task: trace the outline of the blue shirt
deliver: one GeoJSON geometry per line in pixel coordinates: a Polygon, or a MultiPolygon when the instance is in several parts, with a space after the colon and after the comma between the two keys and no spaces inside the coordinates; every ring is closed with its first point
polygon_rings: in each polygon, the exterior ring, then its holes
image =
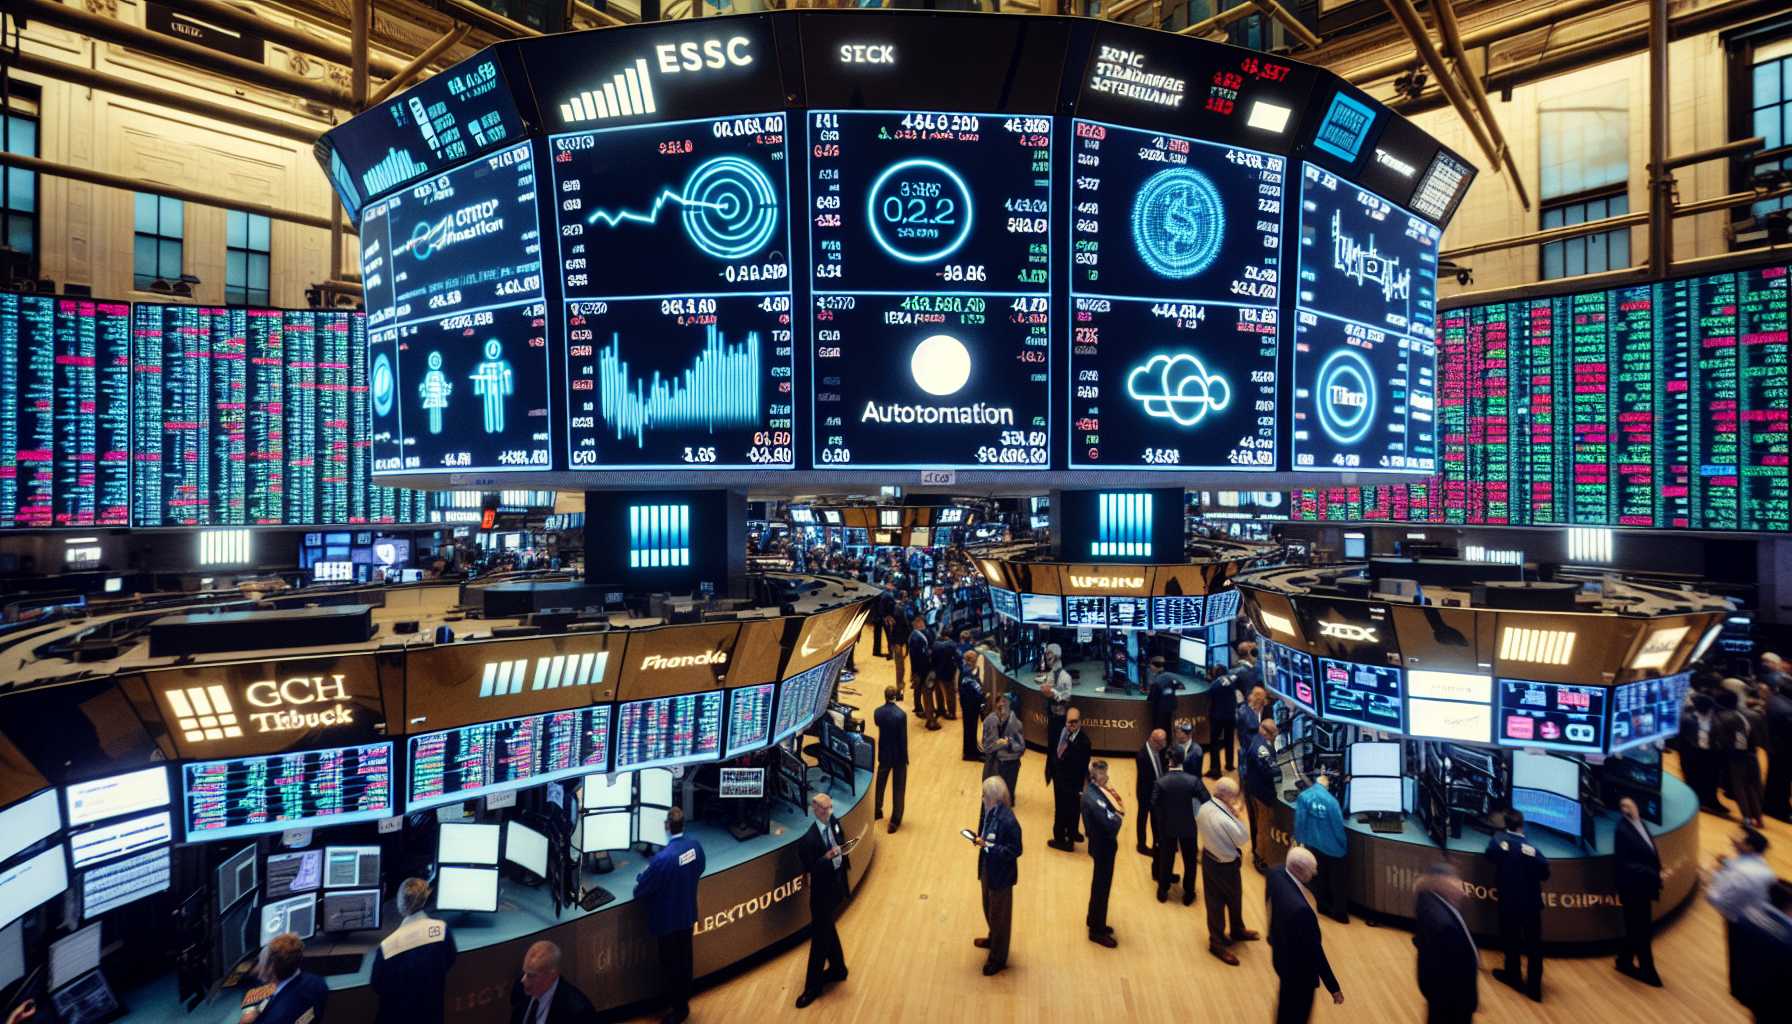
{"type": "Polygon", "coordinates": [[[1301,793],[1294,805],[1294,838],[1297,843],[1325,856],[1334,858],[1346,856],[1347,848],[1347,834],[1340,806],[1337,801],[1323,785],[1314,784],[1301,793]]]}

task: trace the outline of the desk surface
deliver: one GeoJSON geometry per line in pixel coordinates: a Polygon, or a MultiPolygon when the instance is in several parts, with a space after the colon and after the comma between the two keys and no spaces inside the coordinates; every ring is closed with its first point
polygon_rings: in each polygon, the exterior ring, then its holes
{"type": "MultiPolygon", "coordinates": [[[[1066,668],[1073,673],[1073,695],[1078,698],[1091,698],[1144,701],[1147,696],[1143,688],[1130,692],[1105,685],[1106,666],[1100,661],[1078,661],[1065,664],[1066,668]]],[[[995,669],[1020,686],[1038,692],[1041,686],[1034,680],[1037,673],[1030,665],[1022,666],[1018,673],[1004,666],[1002,653],[993,650],[979,649],[995,669]]],[[[1180,695],[1203,693],[1210,689],[1210,682],[1172,671],[1165,674],[1181,683],[1180,695]]]]}

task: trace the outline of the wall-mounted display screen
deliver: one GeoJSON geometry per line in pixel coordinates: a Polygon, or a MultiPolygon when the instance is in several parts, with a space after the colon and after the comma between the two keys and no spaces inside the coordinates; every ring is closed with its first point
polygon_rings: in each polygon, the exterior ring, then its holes
{"type": "Polygon", "coordinates": [[[1108,602],[1108,621],[1110,628],[1139,630],[1149,628],[1149,599],[1142,597],[1109,597],[1108,602]]]}
{"type": "Polygon", "coordinates": [[[385,473],[480,471],[495,472],[551,468],[547,333],[540,234],[535,215],[537,174],[529,145],[494,152],[368,207],[360,233],[372,377],[370,394],[375,434],[390,439],[374,451],[376,470],[385,473]]]}
{"type": "Polygon", "coordinates": [[[34,795],[20,801],[0,812],[0,861],[4,861],[25,848],[60,831],[62,827],[61,799],[56,789],[45,789],[34,795]]]}
{"type": "Polygon", "coordinates": [[[1526,747],[1593,752],[1603,752],[1607,689],[1600,686],[1586,686],[1502,678],[1498,680],[1499,710],[1497,741],[1503,746],[1526,747]]]}
{"type": "Polygon", "coordinates": [[[1236,590],[1214,592],[1206,596],[1204,625],[1213,625],[1230,622],[1237,616],[1240,605],[1240,596],[1236,590]]]}
{"type": "Polygon", "coordinates": [[[1071,468],[1274,470],[1276,458],[1276,380],[1286,158],[1243,148],[1091,121],[1074,120],[1073,133],[1071,312],[1074,332],[1068,365],[1072,384],[1069,454],[1071,468]]]}
{"type": "Polygon", "coordinates": [[[1023,594],[1020,595],[1021,617],[1023,622],[1035,624],[1063,624],[1063,611],[1062,598],[1057,595],[1023,594]]]}
{"type": "Polygon", "coordinates": [[[1074,596],[1064,597],[1065,625],[1074,626],[1103,628],[1107,627],[1107,597],[1074,596]]]}
{"type": "Polygon", "coordinates": [[[1318,714],[1318,689],[1312,656],[1305,652],[1259,637],[1259,647],[1264,660],[1263,683],[1270,691],[1289,700],[1310,714],[1318,714]]]}
{"type": "Polygon", "coordinates": [[[826,696],[817,696],[824,693],[828,678],[829,665],[824,663],[785,679],[779,685],[779,693],[776,711],[776,725],[772,742],[780,742],[806,729],[818,714],[817,705],[826,696]]]}
{"type": "Polygon", "coordinates": [[[734,689],[729,693],[729,717],[726,750],[726,757],[730,758],[768,745],[770,741],[776,684],[768,683],[734,689]]]}
{"type": "Polygon", "coordinates": [[[68,841],[72,867],[79,869],[170,842],[172,838],[172,814],[168,811],[159,811],[137,817],[120,819],[73,834],[68,841]]]}
{"type": "Polygon", "coordinates": [[[406,807],[412,810],[458,801],[482,794],[513,790],[571,776],[610,770],[609,733],[611,706],[606,704],[524,717],[411,736],[408,741],[410,776],[406,807]]]}
{"type": "Polygon", "coordinates": [[[0,529],[84,528],[129,525],[130,436],[130,307],[126,303],[0,293],[0,463],[0,529]]]}
{"type": "Polygon", "coordinates": [[[618,770],[705,762],[719,759],[721,755],[723,708],[724,695],[722,690],[621,703],[617,712],[616,765],[618,770]]]}
{"type": "Polygon", "coordinates": [[[1206,599],[1203,595],[1183,596],[1155,596],[1150,599],[1152,628],[1159,630],[1180,630],[1200,628],[1203,624],[1203,611],[1206,599]]]}
{"type": "Polygon", "coordinates": [[[395,813],[391,742],[342,748],[206,762],[190,762],[181,766],[184,783],[184,823],[187,842],[202,842],[282,831],[289,828],[312,827],[375,820],[395,813]]]}
{"type": "Polygon", "coordinates": [[[1019,621],[1020,615],[1020,604],[1018,595],[1013,591],[990,586],[989,591],[992,609],[998,615],[1019,621]]]}
{"type": "Polygon", "coordinates": [[[1294,338],[1294,412],[1293,465],[1297,468],[1390,472],[1433,471],[1436,467],[1435,383],[1437,360],[1435,317],[1436,261],[1442,229],[1312,163],[1302,165],[1298,282],[1294,338]]]}
{"type": "Polygon", "coordinates": [[[171,846],[161,846],[84,871],[80,877],[81,913],[84,920],[89,920],[113,909],[168,890],[171,885],[171,846]]]}
{"type": "Polygon", "coordinates": [[[1613,753],[1649,742],[1673,737],[1678,733],[1683,705],[1690,682],[1690,673],[1618,685],[1612,691],[1612,720],[1608,747],[1613,753]]]}
{"type": "Polygon", "coordinates": [[[71,828],[118,816],[166,806],[170,800],[167,768],[159,766],[102,778],[73,783],[66,786],[67,822],[71,828]]]}
{"type": "Polygon", "coordinates": [[[794,348],[786,114],[779,111],[716,119],[601,128],[551,139],[564,314],[570,468],[787,468],[793,465],[794,348]]]}
{"type": "Polygon", "coordinates": [[[1319,658],[1318,665],[1321,699],[1321,713],[1324,718],[1392,732],[1403,732],[1402,675],[1398,668],[1319,658]]]}
{"type": "Polygon", "coordinates": [[[933,466],[986,469],[1049,468],[1051,378],[1052,118],[971,113],[837,110],[807,113],[813,390],[813,465],[818,468],[933,466]]]}
{"type": "Polygon", "coordinates": [[[1440,313],[1439,390],[1440,472],[1427,482],[1366,488],[1327,488],[1294,492],[1292,510],[1295,519],[1530,526],[1555,525],[1778,532],[1792,530],[1792,488],[1782,430],[1792,406],[1782,385],[1788,360],[1788,267],[1782,264],[1653,284],[1453,309],[1440,313]]]}

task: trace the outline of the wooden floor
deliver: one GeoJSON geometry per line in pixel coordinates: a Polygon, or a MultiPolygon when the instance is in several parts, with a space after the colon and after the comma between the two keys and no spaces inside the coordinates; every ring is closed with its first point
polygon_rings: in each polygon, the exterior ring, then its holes
{"type": "MultiPolygon", "coordinates": [[[[803,982],[807,946],[800,945],[699,994],[692,1004],[694,1021],[975,1021],[984,1024],[1054,1021],[1272,1020],[1276,983],[1265,943],[1240,948],[1241,967],[1229,967],[1207,955],[1204,904],[1157,903],[1147,859],[1134,852],[1132,820],[1124,826],[1109,915],[1120,945],[1114,951],[1090,943],[1083,924],[1092,863],[1080,845],[1076,854],[1049,849],[1051,809],[1042,753],[1029,751],[1022,763],[1017,811],[1026,836],[1015,899],[1011,966],[993,979],[980,975],[984,952],[971,944],[983,931],[973,853],[957,830],[976,825],[981,766],[960,760],[960,722],[947,722],[931,733],[911,714],[908,805],[900,832],[878,835],[875,863],[838,925],[851,977],[803,1012],[792,1008],[803,982]]],[[[1610,956],[1547,961],[1544,1005],[1538,1006],[1482,973],[1480,1020],[1612,1024],[1670,1021],[1729,1022],[1750,1018],[1727,994],[1725,942],[1720,919],[1697,893],[1684,911],[1661,927],[1654,946],[1665,989],[1649,989],[1616,973],[1610,956]]],[[[1346,997],[1341,1007],[1319,999],[1315,1022],[1422,1023],[1425,1009],[1416,987],[1411,933],[1395,926],[1372,927],[1358,918],[1345,926],[1321,917],[1326,948],[1346,997]]],[[[859,676],[841,689],[867,716],[893,678],[892,662],[871,658],[868,632],[858,654],[859,676]]],[[[1701,865],[1727,849],[1736,824],[1703,814],[1700,821],[1701,865]]],[[[1792,828],[1769,819],[1770,860],[1783,877],[1792,877],[1792,828]]],[[[1248,926],[1264,931],[1263,878],[1246,870],[1244,910],[1248,926]]],[[[1113,762],[1114,785],[1130,803],[1136,771],[1126,757],[1113,762]]],[[[1483,952],[1484,969],[1497,966],[1498,953],[1483,952]]]]}

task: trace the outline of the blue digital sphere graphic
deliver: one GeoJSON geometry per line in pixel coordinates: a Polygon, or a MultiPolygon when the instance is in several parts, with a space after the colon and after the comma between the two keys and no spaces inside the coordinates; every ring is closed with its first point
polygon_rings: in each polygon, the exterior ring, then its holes
{"type": "Polygon", "coordinates": [[[1337,349],[1322,362],[1315,381],[1313,397],[1320,427],[1330,440],[1339,445],[1353,445],[1363,440],[1373,425],[1376,402],[1376,391],[1372,369],[1364,357],[1352,349],[1337,349]]]}
{"type": "Polygon", "coordinates": [[[396,383],[389,357],[385,353],[381,353],[374,358],[371,379],[371,386],[374,410],[377,415],[383,417],[391,413],[396,392],[396,383]]]}
{"type": "Polygon", "coordinates": [[[886,254],[905,263],[926,263],[946,259],[958,250],[969,237],[973,219],[973,202],[969,186],[955,170],[939,161],[922,157],[902,160],[883,170],[868,189],[867,217],[873,239],[886,254]]]}
{"type": "Polygon", "coordinates": [[[695,169],[682,189],[682,223],[687,236],[701,251],[716,259],[740,259],[758,252],[771,241],[778,219],[778,198],[771,181],[757,165],[746,159],[732,155],[713,158],[695,169]]]}
{"type": "Polygon", "coordinates": [[[1132,212],[1133,241],[1140,259],[1159,277],[1184,280],[1205,271],[1217,258],[1224,235],[1225,219],[1219,191],[1203,173],[1184,167],[1166,169],[1150,177],[1135,197],[1132,212]]]}

